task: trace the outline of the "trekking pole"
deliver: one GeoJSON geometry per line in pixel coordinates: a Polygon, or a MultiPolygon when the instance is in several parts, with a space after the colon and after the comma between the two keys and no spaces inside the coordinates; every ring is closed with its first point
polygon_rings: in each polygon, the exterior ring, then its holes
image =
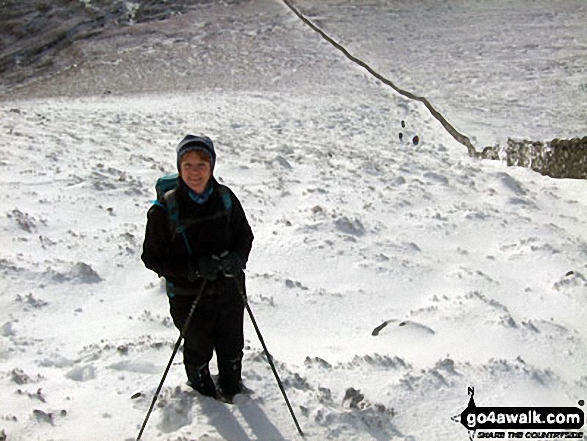
{"type": "Polygon", "coordinates": [[[234,280],[245,306],[263,349],[267,359],[270,365],[279,387],[281,391],[294,422],[298,432],[302,438],[305,436],[298,422],[285,390],[272,359],[261,333],[250,307],[243,289],[236,279],[234,280]]]}
{"type": "Polygon", "coordinates": [[[194,312],[207,283],[207,279],[204,279],[198,293],[191,306],[191,308],[185,321],[180,331],[180,335],[175,345],[171,356],[158,387],[156,391],[144,421],[137,438],[137,441],[140,440],[152,411],[155,405],[173,361],[174,358],[180,346],[182,340],[191,322],[194,312]]]}

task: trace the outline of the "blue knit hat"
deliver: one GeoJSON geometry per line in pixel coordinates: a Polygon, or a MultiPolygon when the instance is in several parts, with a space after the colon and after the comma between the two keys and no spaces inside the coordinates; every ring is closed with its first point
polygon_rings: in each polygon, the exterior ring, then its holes
{"type": "Polygon", "coordinates": [[[176,148],[177,156],[177,167],[180,171],[180,166],[181,158],[190,151],[201,151],[207,154],[210,158],[211,169],[214,169],[216,158],[213,142],[210,138],[203,136],[186,135],[176,148]]]}

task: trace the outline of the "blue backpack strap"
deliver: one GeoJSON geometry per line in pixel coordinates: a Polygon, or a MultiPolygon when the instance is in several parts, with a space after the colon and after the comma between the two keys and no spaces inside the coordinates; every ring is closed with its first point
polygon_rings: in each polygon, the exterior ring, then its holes
{"type": "Polygon", "coordinates": [[[158,200],[162,200],[165,194],[171,190],[176,188],[178,185],[179,177],[178,173],[168,174],[160,177],[157,181],[155,186],[157,198],[158,200]]]}
{"type": "Polygon", "coordinates": [[[185,226],[180,222],[179,215],[179,211],[176,198],[175,189],[173,189],[164,194],[165,207],[168,213],[168,217],[172,234],[171,242],[173,240],[176,234],[181,234],[189,254],[193,257],[193,253],[189,241],[185,232],[186,230],[185,226]]]}
{"type": "Polygon", "coordinates": [[[220,185],[219,184],[218,189],[224,204],[225,208],[228,213],[229,217],[229,221],[230,220],[230,216],[232,209],[232,199],[231,195],[229,191],[226,186],[220,185]]]}

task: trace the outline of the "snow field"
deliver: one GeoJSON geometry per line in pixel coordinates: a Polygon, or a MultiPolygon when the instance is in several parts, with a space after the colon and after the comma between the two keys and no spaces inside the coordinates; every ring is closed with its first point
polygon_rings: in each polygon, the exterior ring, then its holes
{"type": "MultiPolygon", "coordinates": [[[[247,273],[250,303],[308,439],[463,439],[464,429],[449,419],[466,407],[467,387],[474,384],[480,401],[513,405],[573,405],[585,395],[585,280],[587,243],[582,223],[586,213],[583,182],[554,180],[498,163],[473,161],[424,111],[404,100],[387,96],[280,96],[280,100],[247,93],[204,93],[180,98],[141,97],[17,102],[2,106],[2,238],[2,374],[4,401],[12,404],[0,412],[9,439],[134,439],[178,335],[167,316],[167,304],[161,282],[141,265],[140,256],[145,217],[158,175],[174,171],[174,145],[179,133],[197,131],[213,137],[218,149],[217,176],[234,190],[243,203],[256,237],[247,273]],[[401,119],[423,140],[418,146],[397,137],[401,119]],[[191,103],[213,100],[214,106],[203,112],[191,112],[191,103]],[[372,330],[389,320],[375,337],[372,330]]],[[[178,354],[144,439],[295,439],[297,434],[251,326],[247,323],[244,380],[256,393],[232,407],[194,397],[183,386],[184,374],[178,354]]]]}

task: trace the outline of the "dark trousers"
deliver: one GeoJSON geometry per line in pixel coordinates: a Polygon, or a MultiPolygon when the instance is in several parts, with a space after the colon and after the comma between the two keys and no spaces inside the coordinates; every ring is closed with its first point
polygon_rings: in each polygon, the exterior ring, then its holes
{"type": "MultiPolygon", "coordinates": [[[[184,338],[183,352],[185,365],[200,367],[209,363],[213,356],[213,352],[216,351],[220,380],[228,379],[237,374],[240,382],[240,366],[243,355],[244,339],[243,330],[244,304],[233,279],[221,278],[216,281],[208,283],[207,288],[199,300],[184,338]],[[238,372],[235,372],[235,366],[238,366],[238,372]]],[[[184,296],[176,295],[170,299],[170,310],[173,321],[176,327],[181,330],[196,296],[184,296]]]]}

